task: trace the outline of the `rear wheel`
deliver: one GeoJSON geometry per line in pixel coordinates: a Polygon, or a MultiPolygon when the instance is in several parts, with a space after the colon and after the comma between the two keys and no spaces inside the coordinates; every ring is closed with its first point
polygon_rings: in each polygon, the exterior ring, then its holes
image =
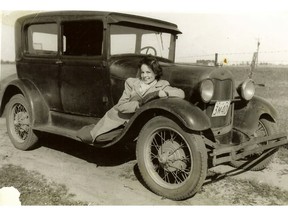
{"type": "Polygon", "coordinates": [[[207,154],[204,142],[199,135],[187,133],[173,121],[165,117],[156,117],[147,122],[141,131],[137,143],[136,151],[139,170],[145,182],[150,189],[157,194],[173,200],[182,200],[192,196],[200,189],[206,177],[207,169],[207,154]]]}
{"type": "MultiPolygon", "coordinates": [[[[242,159],[236,161],[232,161],[231,164],[233,167],[245,169],[255,171],[263,170],[264,169],[269,165],[276,154],[278,150],[278,148],[274,149],[269,149],[264,151],[257,154],[250,155],[242,159]]],[[[259,118],[258,127],[254,133],[254,136],[257,137],[268,136],[274,134],[278,132],[278,129],[276,123],[268,121],[269,120],[264,119],[260,119],[259,118]]],[[[267,142],[264,142],[254,146],[256,147],[259,145],[266,145],[269,143],[267,142]]]]}
{"type": "Polygon", "coordinates": [[[8,134],[10,138],[11,141],[16,148],[22,150],[28,150],[32,148],[37,144],[38,138],[31,128],[31,111],[30,107],[22,94],[17,94],[12,97],[9,102],[7,106],[6,113],[6,122],[8,134]]]}

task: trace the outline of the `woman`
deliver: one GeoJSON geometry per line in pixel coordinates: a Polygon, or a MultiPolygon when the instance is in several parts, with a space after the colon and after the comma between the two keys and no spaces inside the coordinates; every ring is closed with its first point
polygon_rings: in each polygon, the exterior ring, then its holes
{"type": "Polygon", "coordinates": [[[184,91],[175,87],[171,87],[168,81],[160,79],[162,75],[162,69],[158,62],[156,58],[152,57],[146,57],[140,62],[138,72],[140,78],[128,78],[125,82],[125,88],[123,93],[117,104],[108,111],[106,113],[100,121],[94,126],[87,126],[83,128],[78,131],[77,137],[81,139],[83,142],[90,143],[97,141],[97,137],[100,135],[110,131],[128,122],[137,109],[148,101],[154,98],[171,97],[175,97],[184,98],[185,96],[184,91]]]}

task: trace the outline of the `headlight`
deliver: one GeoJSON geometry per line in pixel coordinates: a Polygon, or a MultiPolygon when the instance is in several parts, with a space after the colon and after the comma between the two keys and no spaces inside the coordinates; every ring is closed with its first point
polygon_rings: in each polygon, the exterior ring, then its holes
{"type": "Polygon", "coordinates": [[[249,79],[245,80],[243,83],[242,82],[239,86],[237,90],[239,95],[244,99],[247,100],[247,101],[252,99],[255,93],[255,85],[253,80],[249,79]]]}
{"type": "Polygon", "coordinates": [[[207,103],[208,102],[212,99],[214,92],[214,85],[212,81],[210,80],[206,80],[202,81],[202,82],[200,86],[200,92],[202,100],[207,103]]]}

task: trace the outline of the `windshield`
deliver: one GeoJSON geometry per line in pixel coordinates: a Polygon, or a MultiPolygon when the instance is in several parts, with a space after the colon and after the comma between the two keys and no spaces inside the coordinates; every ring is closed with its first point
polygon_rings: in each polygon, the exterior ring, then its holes
{"type": "Polygon", "coordinates": [[[117,25],[111,25],[110,34],[110,55],[127,54],[149,54],[160,57],[168,59],[172,61],[174,60],[174,52],[175,48],[174,41],[174,36],[169,33],[150,30],[132,27],[117,25]]]}

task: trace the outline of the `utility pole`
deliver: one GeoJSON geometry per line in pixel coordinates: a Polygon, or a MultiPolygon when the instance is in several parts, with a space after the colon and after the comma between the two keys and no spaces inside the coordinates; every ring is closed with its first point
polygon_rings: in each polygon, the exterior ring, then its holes
{"type": "Polygon", "coordinates": [[[258,63],[258,54],[260,45],[260,41],[258,37],[257,46],[257,50],[258,51],[254,52],[251,64],[250,65],[250,71],[249,78],[252,78],[253,72],[255,68],[258,63]]]}

